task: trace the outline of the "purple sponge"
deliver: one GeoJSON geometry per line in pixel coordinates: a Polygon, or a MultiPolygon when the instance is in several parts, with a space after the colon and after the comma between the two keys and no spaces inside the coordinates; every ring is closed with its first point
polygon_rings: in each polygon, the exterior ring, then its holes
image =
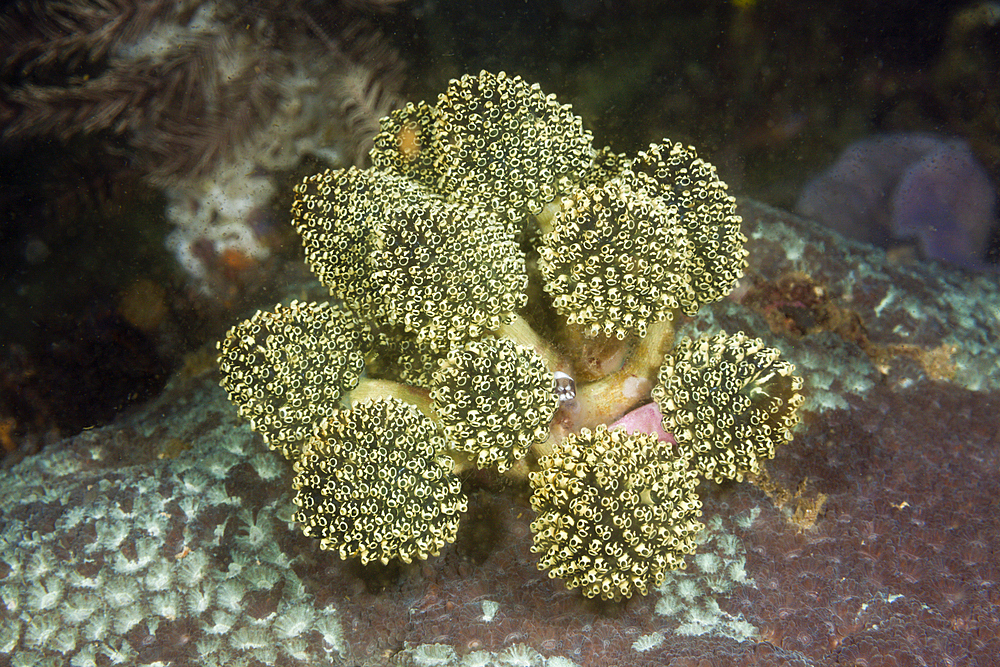
{"type": "Polygon", "coordinates": [[[976,160],[966,141],[929,134],[901,133],[881,135],[854,143],[845,150],[834,165],[808,183],[801,193],[795,209],[798,213],[822,222],[846,235],[884,247],[904,242],[916,242],[924,256],[975,269],[983,268],[991,230],[996,221],[996,192],[986,173],[976,160]]]}

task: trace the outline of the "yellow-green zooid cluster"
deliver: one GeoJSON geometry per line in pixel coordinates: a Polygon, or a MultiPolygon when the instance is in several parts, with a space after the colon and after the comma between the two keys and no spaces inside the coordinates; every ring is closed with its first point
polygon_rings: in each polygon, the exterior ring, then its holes
{"type": "Polygon", "coordinates": [[[234,327],[220,346],[221,382],[250,425],[293,463],[298,523],[325,548],[364,562],[428,558],[454,539],[466,502],[459,475],[472,466],[492,469],[530,484],[536,518],[532,525],[539,566],[587,595],[615,599],[654,587],[694,549],[701,503],[696,490],[699,479],[741,479],[792,435],[802,383],[772,349],[742,334],[673,343],[673,320],[729,293],[744,268],[746,252],[734,201],[712,168],[690,148],[664,141],[631,158],[593,147],[591,135],[570,108],[517,77],[484,72],[452,81],[435,105],[411,104],[385,118],[371,155],[373,168],[327,170],[299,184],[292,213],[311,267],[331,294],[330,302],[281,304],[234,327]],[[606,428],[624,413],[655,398],[678,447],[664,447],[653,435],[606,428]]]}

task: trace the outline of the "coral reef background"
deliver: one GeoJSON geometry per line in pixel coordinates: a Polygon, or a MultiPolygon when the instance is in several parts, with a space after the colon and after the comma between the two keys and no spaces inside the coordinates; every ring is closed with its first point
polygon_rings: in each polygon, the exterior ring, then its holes
{"type": "MultiPolygon", "coordinates": [[[[652,596],[613,606],[584,601],[535,569],[527,537],[531,514],[525,500],[483,490],[471,499],[471,520],[452,549],[420,566],[364,569],[323,552],[290,525],[289,470],[240,421],[226,401],[203,346],[258,306],[323,292],[308,280],[288,217],[291,186],[331,155],[265,174],[276,186],[269,202],[246,221],[269,257],[207,252],[215,277],[211,294],[194,285],[167,248],[169,197],[151,184],[127,136],[108,128],[71,137],[4,138],[0,151],[0,249],[4,291],[0,295],[0,444],[7,455],[1,476],[0,609],[0,664],[171,663],[381,664],[496,665],[715,664],[987,664],[998,652],[997,520],[998,278],[890,256],[744,198],[790,208],[807,180],[831,164],[846,145],[877,132],[933,132],[966,140],[995,187],[1000,180],[1000,38],[996,2],[757,2],[619,0],[539,4],[411,0],[374,10],[370,3],[341,3],[338,10],[361,13],[408,65],[399,96],[427,100],[452,77],[486,68],[521,74],[574,105],[601,143],[631,152],[665,136],[697,146],[739,197],[751,254],[751,268],[735,295],[686,324],[688,333],[745,328],[768,337],[808,377],[807,421],[757,484],[731,484],[706,500],[707,537],[687,569],[652,596]]],[[[0,113],[9,118],[11,95],[29,76],[5,39],[0,87],[0,113]]],[[[65,75],[86,79],[101,71],[87,44],[71,69],[40,83],[65,86],[65,75]]],[[[309,32],[319,54],[352,34],[345,25],[314,19],[323,33],[309,32]]],[[[336,96],[339,122],[372,118],[336,96]]],[[[249,3],[242,17],[266,21],[269,3],[249,3]]],[[[347,164],[350,151],[343,130],[330,142],[347,164]]],[[[994,229],[985,262],[996,264],[998,239],[994,229]]],[[[322,18],[323,2],[302,2],[299,7],[322,18]]]]}
{"type": "MultiPolygon", "coordinates": [[[[738,298],[704,307],[682,334],[739,328],[759,332],[810,381],[805,423],[792,443],[779,449],[764,479],[706,489],[703,536],[689,564],[649,595],[614,604],[588,600],[538,571],[530,552],[528,499],[487,485],[477,485],[457,541],[426,561],[385,567],[340,560],[291,524],[290,469],[232,410],[212,368],[178,375],[155,402],[115,425],[87,431],[19,464],[0,481],[0,664],[221,664],[458,666],[724,665],[987,664],[1000,648],[997,482],[1000,377],[994,345],[1000,334],[1000,299],[994,276],[971,278],[954,270],[922,265],[893,266],[882,253],[777,210],[747,203],[743,209],[751,254],[746,287],[738,298]]],[[[308,283],[289,286],[289,293],[315,297],[323,292],[308,283]]]]}
{"type": "MultiPolygon", "coordinates": [[[[453,77],[483,68],[520,74],[575,105],[600,143],[630,153],[664,137],[696,145],[735,192],[790,209],[809,178],[827,168],[846,145],[877,132],[931,132],[966,140],[994,186],[1000,181],[997,3],[827,2],[809,6],[788,0],[659,2],[644,0],[541,4],[441,1],[257,2],[237,7],[220,0],[186,3],[77,0],[45,4],[22,0],[1,12],[0,115],[3,119],[0,206],[5,358],[0,363],[0,442],[16,458],[87,426],[104,423],[123,408],[154,394],[197,346],[220,335],[227,324],[278,284],[283,270],[300,271],[300,248],[288,221],[290,184],[326,163],[362,160],[366,136],[386,106],[399,99],[430,99],[453,77]],[[283,96],[230,118],[225,104],[203,118],[206,99],[198,66],[218,63],[224,50],[241,55],[243,77],[216,89],[235,95],[252,83],[283,96]],[[294,109],[316,122],[283,164],[268,160],[275,148],[251,139],[295,136],[294,109]],[[162,51],[166,76],[151,71],[133,44],[152,45],[158,33],[191,39],[190,47],[162,51]],[[329,73],[332,85],[297,86],[274,79],[294,66],[329,73]],[[189,99],[160,84],[173,80],[193,85],[189,106],[156,113],[158,99],[189,99]],[[61,371],[49,351],[91,360],[80,374],[61,371]],[[276,104],[286,110],[276,132],[254,133],[276,104]],[[106,353],[119,337],[136,341],[130,354],[106,353]],[[155,108],[129,112],[114,91],[155,108]],[[211,129],[218,120],[239,121],[234,135],[211,129]],[[201,173],[220,163],[225,167],[182,184],[185,168],[201,173]],[[257,59],[266,61],[258,80],[246,74],[257,59]],[[177,138],[186,121],[200,131],[177,138]]],[[[984,262],[995,263],[1000,237],[993,228],[984,262]]]]}

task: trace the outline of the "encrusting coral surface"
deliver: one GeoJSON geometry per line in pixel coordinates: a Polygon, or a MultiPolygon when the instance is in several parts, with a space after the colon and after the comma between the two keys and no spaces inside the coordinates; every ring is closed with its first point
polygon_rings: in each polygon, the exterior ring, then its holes
{"type": "MultiPolygon", "coordinates": [[[[234,411],[210,363],[175,376],[159,398],[110,424],[66,439],[0,474],[0,665],[248,665],[407,667],[587,667],[605,665],[794,666],[992,664],[1000,651],[1000,531],[997,416],[1000,406],[996,343],[1000,338],[1000,292],[996,276],[963,272],[930,263],[897,265],[875,248],[848,241],[823,226],[745,199],[740,201],[749,265],[737,293],[676,322],[678,339],[752,330],[808,378],[803,424],[765,467],[770,483],[700,483],[703,528],[685,569],[667,570],[661,586],[617,603],[588,599],[537,569],[530,524],[537,518],[519,489],[490,482],[490,470],[463,473],[467,502],[456,539],[437,556],[409,564],[343,560],[294,526],[293,467],[234,411]]],[[[325,292],[312,282],[290,283],[282,299],[321,300],[325,292]]],[[[648,424],[650,403],[627,421],[648,424]]]]}
{"type": "Polygon", "coordinates": [[[253,428],[294,464],[295,520],[325,548],[363,563],[422,560],[454,541],[467,500],[460,481],[475,469],[490,469],[530,488],[537,565],[590,597],[616,600],[655,588],[695,550],[701,510],[698,480],[743,479],[792,437],[803,384],[776,350],[742,333],[680,341],[673,351],[675,319],[729,294],[747,264],[740,217],[716,170],[687,147],[665,141],[632,158],[593,148],[591,135],[570,108],[521,78],[483,72],[453,80],[434,106],[413,103],[383,119],[369,169],[326,170],[297,186],[293,215],[311,266],[333,300],[280,306],[237,325],[219,345],[223,387],[253,428]],[[671,438],[609,424],[655,399],[671,438]]]}

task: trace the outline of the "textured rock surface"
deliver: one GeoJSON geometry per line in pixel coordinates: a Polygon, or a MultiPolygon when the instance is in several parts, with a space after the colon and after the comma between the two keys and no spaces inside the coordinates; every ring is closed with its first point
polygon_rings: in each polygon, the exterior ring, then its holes
{"type": "Polygon", "coordinates": [[[456,542],[430,561],[407,566],[363,567],[323,551],[291,523],[291,468],[239,419],[210,369],[175,379],[159,399],[113,426],[82,433],[0,476],[0,665],[489,665],[533,666],[754,664],[789,665],[884,664],[972,664],[1000,653],[1000,511],[1000,436],[996,416],[1000,411],[1000,290],[997,277],[949,271],[934,264],[889,266],[883,253],[772,209],[742,201],[751,267],[733,298],[702,310],[681,333],[744,330],[779,348],[805,378],[805,418],[792,443],[779,449],[766,479],[714,488],[705,493],[705,532],[685,571],[675,572],[657,592],[617,604],[589,601],[536,569],[528,526],[533,517],[524,495],[475,479],[467,484],[471,505],[456,542]]]}

